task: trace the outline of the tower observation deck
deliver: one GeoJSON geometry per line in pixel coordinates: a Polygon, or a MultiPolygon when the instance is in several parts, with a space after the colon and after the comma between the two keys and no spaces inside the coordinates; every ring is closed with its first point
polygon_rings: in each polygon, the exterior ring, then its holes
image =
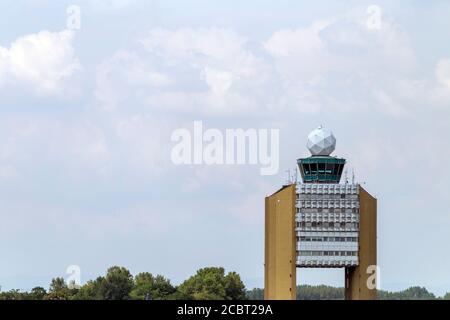
{"type": "Polygon", "coordinates": [[[307,146],[312,155],[311,157],[297,160],[297,163],[304,183],[333,183],[335,184],[340,182],[344,166],[346,162],[345,159],[341,159],[329,156],[335,150],[336,144],[336,140],[332,132],[320,126],[309,134],[307,146]]]}

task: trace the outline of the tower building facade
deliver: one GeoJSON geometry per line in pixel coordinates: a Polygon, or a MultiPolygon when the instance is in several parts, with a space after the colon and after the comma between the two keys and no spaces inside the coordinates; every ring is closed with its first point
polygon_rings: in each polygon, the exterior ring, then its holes
{"type": "Polygon", "coordinates": [[[347,160],[330,156],[336,145],[336,140],[332,132],[320,126],[308,136],[307,147],[311,153],[310,157],[297,160],[301,176],[301,181],[287,185],[273,195],[266,198],[265,227],[265,299],[296,299],[296,268],[345,268],[345,299],[376,299],[376,200],[358,184],[345,181],[341,184],[341,177],[347,160]]]}

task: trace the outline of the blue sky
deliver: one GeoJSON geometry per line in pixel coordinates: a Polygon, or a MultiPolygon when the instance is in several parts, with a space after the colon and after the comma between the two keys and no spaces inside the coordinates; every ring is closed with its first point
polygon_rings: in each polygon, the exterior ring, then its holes
{"type": "MultiPolygon", "coordinates": [[[[134,273],[145,271],[163,274],[178,283],[201,267],[219,265],[239,272],[249,287],[263,285],[263,199],[285,181],[285,170],[294,167],[296,158],[307,155],[306,135],[320,123],[332,129],[338,140],[336,154],[348,158],[348,167],[355,169],[357,180],[379,199],[378,250],[382,289],[399,289],[412,285],[423,285],[439,294],[450,290],[450,260],[445,249],[450,240],[450,216],[448,208],[450,169],[448,165],[450,130],[450,4],[446,1],[314,1],[248,1],[244,3],[201,1],[153,1],[117,0],[67,1],[24,0],[0,2],[0,262],[0,284],[3,290],[48,285],[52,276],[64,276],[67,265],[80,265],[84,281],[101,274],[111,265],[124,265],[134,273]],[[256,166],[174,166],[170,160],[171,132],[178,128],[191,128],[194,120],[201,120],[209,128],[280,128],[280,174],[273,176],[261,176],[256,166]],[[73,3],[81,9],[81,30],[66,30],[67,8],[73,3]],[[367,8],[375,4],[381,11],[380,28],[369,28],[367,8]]],[[[299,283],[343,285],[342,270],[300,270],[299,283]]]]}

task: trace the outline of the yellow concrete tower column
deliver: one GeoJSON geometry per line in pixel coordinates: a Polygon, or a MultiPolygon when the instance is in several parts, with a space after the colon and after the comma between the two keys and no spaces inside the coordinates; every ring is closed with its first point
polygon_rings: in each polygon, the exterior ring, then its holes
{"type": "Polygon", "coordinates": [[[372,281],[377,262],[377,200],[360,186],[359,189],[360,214],[359,231],[359,265],[355,267],[346,268],[345,273],[345,298],[348,300],[373,300],[377,299],[377,289],[372,286],[376,281],[372,281]]]}
{"type": "Polygon", "coordinates": [[[265,198],[265,281],[264,298],[267,300],[296,300],[296,248],[295,217],[296,211],[295,207],[296,195],[296,185],[292,184],[284,187],[274,194],[265,198]]]}

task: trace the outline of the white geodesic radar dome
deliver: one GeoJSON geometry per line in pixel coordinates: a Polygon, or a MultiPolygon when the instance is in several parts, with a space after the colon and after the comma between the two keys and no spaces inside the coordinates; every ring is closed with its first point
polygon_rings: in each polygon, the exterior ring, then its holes
{"type": "Polygon", "coordinates": [[[313,156],[329,156],[335,149],[336,143],[336,139],[331,131],[320,126],[309,134],[308,137],[307,147],[313,156]]]}

